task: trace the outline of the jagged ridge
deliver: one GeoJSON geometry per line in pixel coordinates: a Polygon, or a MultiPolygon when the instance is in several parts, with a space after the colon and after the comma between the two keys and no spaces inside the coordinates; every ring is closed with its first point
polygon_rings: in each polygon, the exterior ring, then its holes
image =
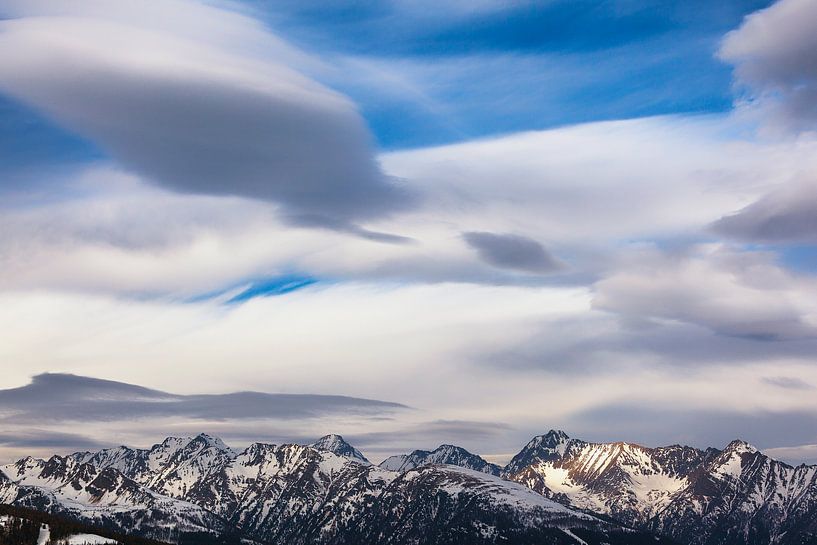
{"type": "Polygon", "coordinates": [[[193,438],[169,438],[149,449],[117,448],[43,460],[25,458],[0,469],[0,501],[97,520],[164,539],[173,538],[171,528],[217,532],[235,531],[247,538],[270,543],[454,543],[458,540],[470,543],[579,543],[578,538],[588,543],[636,543],[649,537],[584,513],[596,512],[642,530],[673,537],[681,543],[695,545],[805,544],[814,541],[817,509],[817,467],[792,466],[772,460],[745,443],[737,440],[722,450],[677,446],[650,448],[628,443],[592,443],[568,437],[564,432],[553,430],[532,440],[502,469],[459,447],[449,445],[390,458],[376,467],[340,436],[328,435],[309,446],[256,443],[238,454],[216,438],[202,434],[193,438]]]}
{"type": "Polygon", "coordinates": [[[487,474],[451,466],[429,465],[398,473],[374,466],[339,436],[328,436],[310,446],[255,443],[237,454],[219,440],[203,434],[193,438],[169,438],[149,449],[117,448],[42,461],[29,458],[2,468],[0,497],[17,504],[86,519],[104,519],[108,525],[172,541],[184,531],[238,532],[245,539],[278,544],[353,544],[376,541],[387,543],[494,543],[529,543],[532,536],[547,537],[546,543],[581,543],[571,531],[582,532],[586,543],[613,542],[623,534],[629,539],[653,539],[556,503],[524,487],[487,474]]]}

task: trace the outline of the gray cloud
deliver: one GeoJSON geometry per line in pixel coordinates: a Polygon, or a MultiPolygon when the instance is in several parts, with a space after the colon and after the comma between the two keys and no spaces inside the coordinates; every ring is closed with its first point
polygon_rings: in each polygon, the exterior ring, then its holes
{"type": "Polygon", "coordinates": [[[416,243],[416,240],[405,236],[369,230],[348,222],[347,220],[323,215],[311,214],[290,214],[283,217],[294,225],[309,227],[322,228],[340,232],[344,232],[368,240],[393,244],[409,244],[416,243]]]}
{"type": "Polygon", "coordinates": [[[84,435],[45,430],[30,429],[26,431],[21,431],[0,434],[0,446],[8,448],[33,448],[38,449],[42,448],[88,450],[98,449],[109,446],[84,435]]]}
{"type": "Polygon", "coordinates": [[[813,385],[799,378],[782,376],[771,376],[762,378],[764,383],[787,389],[800,390],[808,390],[815,389],[813,385]]]}
{"type": "Polygon", "coordinates": [[[790,185],[790,186],[772,193],[731,215],[724,217],[712,224],[711,228],[715,233],[741,240],[770,243],[789,242],[817,242],[817,187],[813,184],[790,185]]]}
{"type": "MultiPolygon", "coordinates": [[[[726,35],[718,54],[724,60],[733,64],[737,87],[746,95],[741,104],[758,110],[772,127],[798,132],[817,129],[817,34],[813,31],[817,23],[817,4],[810,0],[779,0],[767,8],[747,16],[739,28],[726,35]]],[[[712,232],[745,241],[770,243],[803,241],[814,242],[817,238],[817,203],[814,184],[789,183],[731,215],[725,216],[711,225],[712,232]]]]}
{"type": "Polygon", "coordinates": [[[169,189],[184,193],[237,196],[278,203],[293,217],[307,215],[327,226],[341,225],[354,231],[353,221],[378,217],[409,206],[412,200],[407,190],[385,177],[373,155],[372,137],[352,102],[274,60],[241,55],[232,51],[152,28],[86,16],[70,18],[26,18],[4,21],[0,26],[0,49],[16,53],[0,57],[0,89],[46,113],[64,126],[97,143],[124,166],[169,189]],[[76,77],[76,66],[82,66],[82,77],[76,77]]]}
{"type": "Polygon", "coordinates": [[[598,441],[615,441],[624,440],[650,446],[682,443],[702,448],[712,446],[721,448],[734,438],[742,439],[762,448],[813,442],[817,435],[817,414],[803,411],[789,411],[773,412],[769,411],[747,412],[712,409],[667,408],[624,404],[611,404],[601,406],[575,414],[565,420],[564,426],[577,437],[598,441]]]}
{"type": "Polygon", "coordinates": [[[477,251],[482,260],[496,267],[511,269],[533,273],[547,273],[561,269],[562,265],[541,244],[534,240],[524,236],[512,234],[501,234],[486,232],[465,232],[462,236],[468,245],[477,251]]]}
{"type": "Polygon", "coordinates": [[[817,120],[817,34],[813,31],[817,23],[817,4],[811,0],[780,0],[774,4],[747,17],[739,28],[727,35],[719,52],[720,58],[735,65],[735,78],[751,98],[771,113],[773,123],[795,130],[813,129],[817,120]]]}
{"type": "Polygon", "coordinates": [[[263,419],[287,420],[313,418],[328,414],[367,415],[388,415],[408,407],[397,403],[333,395],[291,394],[272,394],[256,392],[242,392],[223,394],[178,395],[124,383],[68,374],[42,374],[34,377],[29,385],[17,388],[0,390],[0,409],[5,421],[17,424],[66,421],[99,422],[163,417],[188,418],[200,420],[263,419]]]}
{"type": "Polygon", "coordinates": [[[794,277],[773,263],[771,255],[761,252],[741,252],[723,248],[714,249],[703,246],[675,253],[659,252],[645,252],[611,275],[595,284],[594,308],[615,312],[629,320],[675,320],[704,326],[720,334],[764,340],[777,340],[816,337],[817,329],[809,318],[815,304],[809,294],[814,285],[808,280],[794,277]]]}
{"type": "Polygon", "coordinates": [[[372,452],[406,452],[420,448],[433,448],[441,444],[456,444],[474,452],[484,451],[489,445],[494,445],[498,440],[505,442],[513,429],[510,425],[500,422],[457,420],[434,420],[413,425],[398,427],[394,430],[346,434],[345,438],[354,444],[366,448],[372,452]]]}
{"type": "Polygon", "coordinates": [[[647,321],[625,320],[610,315],[593,317],[587,316],[542,323],[531,337],[517,342],[514,347],[487,353],[473,354],[473,360],[487,367],[518,373],[543,372],[568,375],[575,374],[599,376],[620,374],[627,363],[648,358],[653,369],[689,368],[696,369],[714,365],[745,366],[777,359],[813,362],[817,351],[817,339],[803,339],[772,342],[745,336],[721,335],[701,326],[680,322],[655,323],[647,321]]]}

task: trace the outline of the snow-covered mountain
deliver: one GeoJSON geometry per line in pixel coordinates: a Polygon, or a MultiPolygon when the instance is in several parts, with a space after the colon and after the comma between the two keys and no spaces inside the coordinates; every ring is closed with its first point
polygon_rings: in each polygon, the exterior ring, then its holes
{"type": "Polygon", "coordinates": [[[596,517],[575,511],[535,493],[525,487],[482,472],[442,465],[427,465],[399,474],[393,479],[384,493],[360,521],[364,531],[359,542],[398,545],[408,544],[499,543],[531,544],[668,545],[671,541],[648,534],[622,528],[616,524],[602,522],[596,517]]]}
{"type": "Polygon", "coordinates": [[[683,545],[801,545],[817,543],[817,466],[791,466],[771,459],[744,442],[735,441],[722,450],[676,446],[648,448],[628,443],[594,443],[570,438],[564,432],[552,431],[534,438],[502,469],[463,449],[449,445],[388,459],[379,466],[371,465],[361,453],[337,435],[329,435],[310,445],[255,443],[237,453],[216,438],[202,434],[192,438],[170,438],[148,449],[116,448],[42,460],[27,458],[0,468],[0,501],[47,511],[171,541],[188,532],[231,533],[253,542],[277,544],[438,543],[596,543],[623,544],[678,542],[683,545]]]}
{"type": "Polygon", "coordinates": [[[649,448],[627,443],[592,443],[570,438],[562,431],[551,430],[547,434],[533,438],[511,461],[502,472],[506,478],[522,483],[540,493],[563,503],[591,511],[610,515],[629,524],[643,525],[667,505],[673,495],[688,484],[687,476],[716,452],[678,446],[649,448]]]}
{"type": "Polygon", "coordinates": [[[171,437],[149,449],[134,449],[124,446],[100,451],[96,453],[78,453],[71,456],[100,469],[114,468],[133,480],[157,492],[174,497],[183,497],[193,484],[234,458],[236,454],[219,439],[205,434],[201,434],[193,438],[183,438],[171,437]]]}
{"type": "Polygon", "coordinates": [[[101,469],[72,457],[54,456],[47,460],[24,458],[15,463],[0,467],[0,501],[93,522],[98,524],[124,528],[141,528],[148,537],[172,538],[182,532],[211,531],[224,531],[225,525],[219,517],[195,504],[162,495],[141,485],[113,468],[101,469]]]}
{"type": "Polygon", "coordinates": [[[802,465],[795,467],[769,458],[747,443],[736,440],[688,477],[689,484],[677,493],[667,507],[654,518],[651,527],[689,543],[812,544],[817,543],[817,466],[802,465]],[[705,542],[702,535],[709,536],[705,542]]]}
{"type": "Polygon", "coordinates": [[[534,438],[511,461],[503,471],[503,477],[521,483],[547,497],[573,507],[611,516],[630,525],[670,536],[685,544],[696,545],[794,544],[817,543],[817,466],[794,467],[771,459],[741,441],[735,441],[722,451],[712,448],[704,450],[680,446],[648,448],[628,443],[592,443],[570,438],[563,432],[552,430],[546,434],[534,438]]]}
{"type": "Polygon", "coordinates": [[[390,471],[368,463],[361,453],[336,436],[328,436],[312,446],[254,443],[238,454],[213,437],[202,435],[187,439],[171,438],[147,450],[123,447],[44,460],[29,458],[0,468],[0,500],[109,525],[119,529],[174,541],[184,532],[234,533],[254,542],[275,544],[442,543],[552,543],[557,544],[656,543],[652,535],[635,531],[559,504],[521,485],[485,473],[448,465],[425,465],[406,471],[390,471]]]}
{"type": "Polygon", "coordinates": [[[355,460],[364,463],[370,463],[361,452],[344,440],[342,436],[335,434],[328,434],[309,446],[317,450],[325,452],[329,452],[355,460]]]}
{"type": "Polygon", "coordinates": [[[457,466],[497,476],[501,473],[502,468],[485,460],[477,455],[471,453],[460,447],[449,445],[441,445],[432,451],[416,450],[408,454],[389,457],[380,464],[381,468],[393,471],[405,471],[429,464],[444,464],[457,466]]]}

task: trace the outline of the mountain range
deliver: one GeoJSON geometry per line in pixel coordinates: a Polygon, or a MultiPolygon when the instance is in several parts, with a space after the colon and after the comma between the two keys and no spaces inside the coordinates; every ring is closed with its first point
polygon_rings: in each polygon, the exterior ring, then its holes
{"type": "Polygon", "coordinates": [[[734,441],[721,450],[676,446],[649,448],[625,442],[595,443],[569,438],[564,432],[554,430],[533,439],[503,468],[459,447],[445,444],[432,451],[418,450],[374,464],[337,434],[327,436],[310,445],[254,443],[239,453],[206,433],[192,438],[169,438],[147,450],[119,447],[40,460],[31,457],[0,467],[0,501],[94,523],[172,543],[183,541],[188,535],[231,536],[237,543],[302,544],[392,543],[397,544],[603,544],[674,543],[682,545],[801,545],[817,543],[817,466],[792,466],[769,458],[743,441],[734,441]]]}

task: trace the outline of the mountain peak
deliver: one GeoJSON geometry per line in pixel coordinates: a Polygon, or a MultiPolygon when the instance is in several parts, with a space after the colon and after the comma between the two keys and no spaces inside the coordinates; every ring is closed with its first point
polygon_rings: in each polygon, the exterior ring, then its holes
{"type": "Polygon", "coordinates": [[[440,444],[433,452],[453,451],[462,452],[469,452],[462,447],[460,447],[455,445],[447,444],[440,444]]]}
{"type": "Polygon", "coordinates": [[[756,447],[745,441],[740,439],[735,439],[729,443],[725,449],[726,453],[727,452],[742,454],[753,454],[760,451],[756,447]]]}
{"type": "Polygon", "coordinates": [[[203,448],[211,448],[228,454],[232,454],[233,450],[223,442],[220,438],[212,436],[206,433],[200,433],[189,442],[188,445],[193,445],[200,446],[203,448]]]}
{"type": "Polygon", "coordinates": [[[569,439],[567,433],[561,430],[551,429],[542,437],[545,438],[552,443],[555,444],[563,443],[569,439]]]}
{"type": "Polygon", "coordinates": [[[545,434],[534,437],[525,447],[522,451],[529,450],[535,450],[539,451],[544,450],[560,450],[561,446],[567,443],[571,439],[564,431],[552,429],[545,434]]]}
{"type": "Polygon", "coordinates": [[[443,444],[431,451],[415,450],[408,454],[392,456],[381,462],[380,467],[392,471],[407,471],[422,466],[432,464],[441,464],[457,466],[488,474],[499,475],[501,471],[500,467],[490,463],[479,456],[468,451],[462,447],[449,444],[443,444]]]}
{"type": "Polygon", "coordinates": [[[194,439],[191,437],[179,437],[171,436],[165,438],[162,442],[155,446],[169,447],[170,446],[182,446],[192,441],[194,439]]]}
{"type": "Polygon", "coordinates": [[[361,452],[345,441],[341,435],[335,434],[330,434],[320,438],[319,440],[308,446],[322,452],[329,452],[352,459],[359,462],[370,463],[361,452]]]}
{"type": "Polygon", "coordinates": [[[567,449],[568,442],[572,441],[564,431],[552,429],[545,434],[536,436],[529,441],[525,446],[509,463],[504,470],[509,473],[514,473],[541,460],[548,460],[562,457],[567,449]]]}

